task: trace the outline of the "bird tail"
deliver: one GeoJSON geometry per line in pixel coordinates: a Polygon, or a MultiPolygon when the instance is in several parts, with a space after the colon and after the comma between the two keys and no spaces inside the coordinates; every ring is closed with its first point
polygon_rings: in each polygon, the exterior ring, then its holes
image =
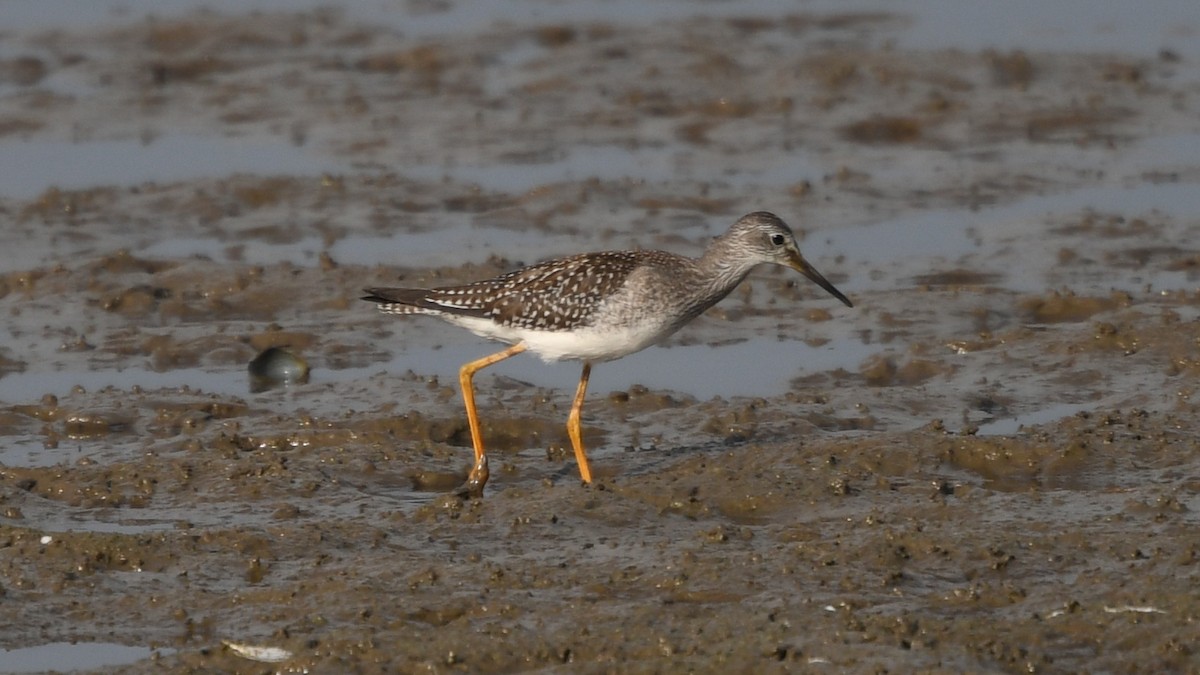
{"type": "Polygon", "coordinates": [[[364,289],[365,296],[361,296],[361,300],[377,303],[379,311],[390,314],[415,314],[427,312],[429,303],[427,297],[428,293],[427,289],[401,288],[377,288],[364,289]]]}

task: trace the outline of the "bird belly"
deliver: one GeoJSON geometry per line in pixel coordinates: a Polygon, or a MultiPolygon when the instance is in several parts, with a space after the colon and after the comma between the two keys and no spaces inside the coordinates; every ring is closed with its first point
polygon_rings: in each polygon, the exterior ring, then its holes
{"type": "Polygon", "coordinates": [[[452,315],[442,315],[445,320],[468,330],[480,337],[510,344],[524,343],[530,352],[549,362],[564,360],[576,360],[594,362],[613,360],[641,350],[665,336],[656,331],[646,329],[629,331],[592,327],[582,327],[572,331],[548,331],[501,325],[487,318],[452,315]]]}
{"type": "Polygon", "coordinates": [[[575,360],[590,362],[601,362],[617,359],[641,350],[659,341],[667,336],[659,331],[646,328],[632,330],[592,327],[587,327],[569,331],[525,331],[522,340],[531,351],[546,361],[575,360]]]}

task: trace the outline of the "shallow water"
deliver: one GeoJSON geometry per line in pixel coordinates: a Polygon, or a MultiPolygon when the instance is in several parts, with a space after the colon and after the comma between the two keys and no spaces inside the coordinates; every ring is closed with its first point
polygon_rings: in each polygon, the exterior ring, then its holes
{"type": "Polygon", "coordinates": [[[516,0],[497,4],[349,2],[332,11],[297,3],[130,3],[88,3],[65,17],[41,3],[5,2],[0,58],[0,165],[20,168],[0,189],[0,309],[0,625],[0,669],[205,672],[263,669],[227,645],[278,647],[293,655],[271,670],[501,672],[563,668],[663,671],[879,670],[1188,672],[1196,669],[1197,409],[1200,328],[1198,19],[1185,1],[1132,8],[1018,3],[999,14],[983,3],[780,3],[551,3],[516,0]],[[434,320],[381,316],[356,298],[369,285],[450,285],[575,251],[638,247],[696,253],[739,214],[775,210],[802,232],[805,256],[856,303],[846,309],[793,273],[766,269],[664,345],[594,369],[583,425],[598,484],[581,488],[564,426],[580,367],[518,356],[476,377],[492,479],[482,500],[455,497],[472,457],[457,381],[458,367],[497,348],[434,320]],[[270,347],[287,348],[313,365],[310,382],[251,393],[246,364],[270,347]],[[146,647],[109,644],[114,635],[138,635],[146,647]]]}
{"type": "Polygon", "coordinates": [[[0,143],[0,164],[20,168],[0,188],[0,195],[26,200],[36,196],[52,185],[64,190],[78,190],[98,186],[135,186],[147,182],[170,183],[189,181],[241,173],[256,174],[281,173],[319,175],[324,172],[337,172],[347,168],[344,163],[269,137],[260,139],[217,136],[209,137],[178,134],[144,139],[62,141],[54,140],[21,141],[0,143]]]}
{"type": "MultiPolygon", "coordinates": [[[[70,672],[91,669],[118,667],[146,659],[155,651],[148,648],[111,643],[49,643],[37,646],[0,651],[4,671],[11,673],[31,673],[48,671],[70,672]]],[[[169,655],[175,650],[165,649],[157,652],[162,655],[169,655]]]]}

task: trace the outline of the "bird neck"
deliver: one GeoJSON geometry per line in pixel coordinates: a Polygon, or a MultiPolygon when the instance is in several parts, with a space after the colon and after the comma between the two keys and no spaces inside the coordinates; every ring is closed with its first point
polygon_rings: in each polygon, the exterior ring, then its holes
{"type": "Polygon", "coordinates": [[[757,264],[757,261],[749,260],[744,255],[739,255],[736,246],[723,237],[717,237],[697,261],[697,271],[700,277],[699,281],[702,286],[707,288],[713,303],[728,295],[735,287],[743,281],[757,264]]]}

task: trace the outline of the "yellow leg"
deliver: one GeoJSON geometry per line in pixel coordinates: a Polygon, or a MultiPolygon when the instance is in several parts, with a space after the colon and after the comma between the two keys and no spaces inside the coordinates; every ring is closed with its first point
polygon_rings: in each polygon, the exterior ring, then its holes
{"type": "Polygon", "coordinates": [[[526,346],[521,342],[502,351],[463,365],[460,370],[460,381],[470,429],[477,465],[484,454],[480,426],[477,413],[472,381],[473,375],[479,370],[520,353],[526,350],[526,346]]]}
{"type": "Polygon", "coordinates": [[[581,477],[585,483],[592,483],[592,476],[590,466],[582,443],[580,417],[590,374],[591,364],[584,362],[580,380],[571,410],[568,419],[567,428],[574,450],[581,477]]]}

